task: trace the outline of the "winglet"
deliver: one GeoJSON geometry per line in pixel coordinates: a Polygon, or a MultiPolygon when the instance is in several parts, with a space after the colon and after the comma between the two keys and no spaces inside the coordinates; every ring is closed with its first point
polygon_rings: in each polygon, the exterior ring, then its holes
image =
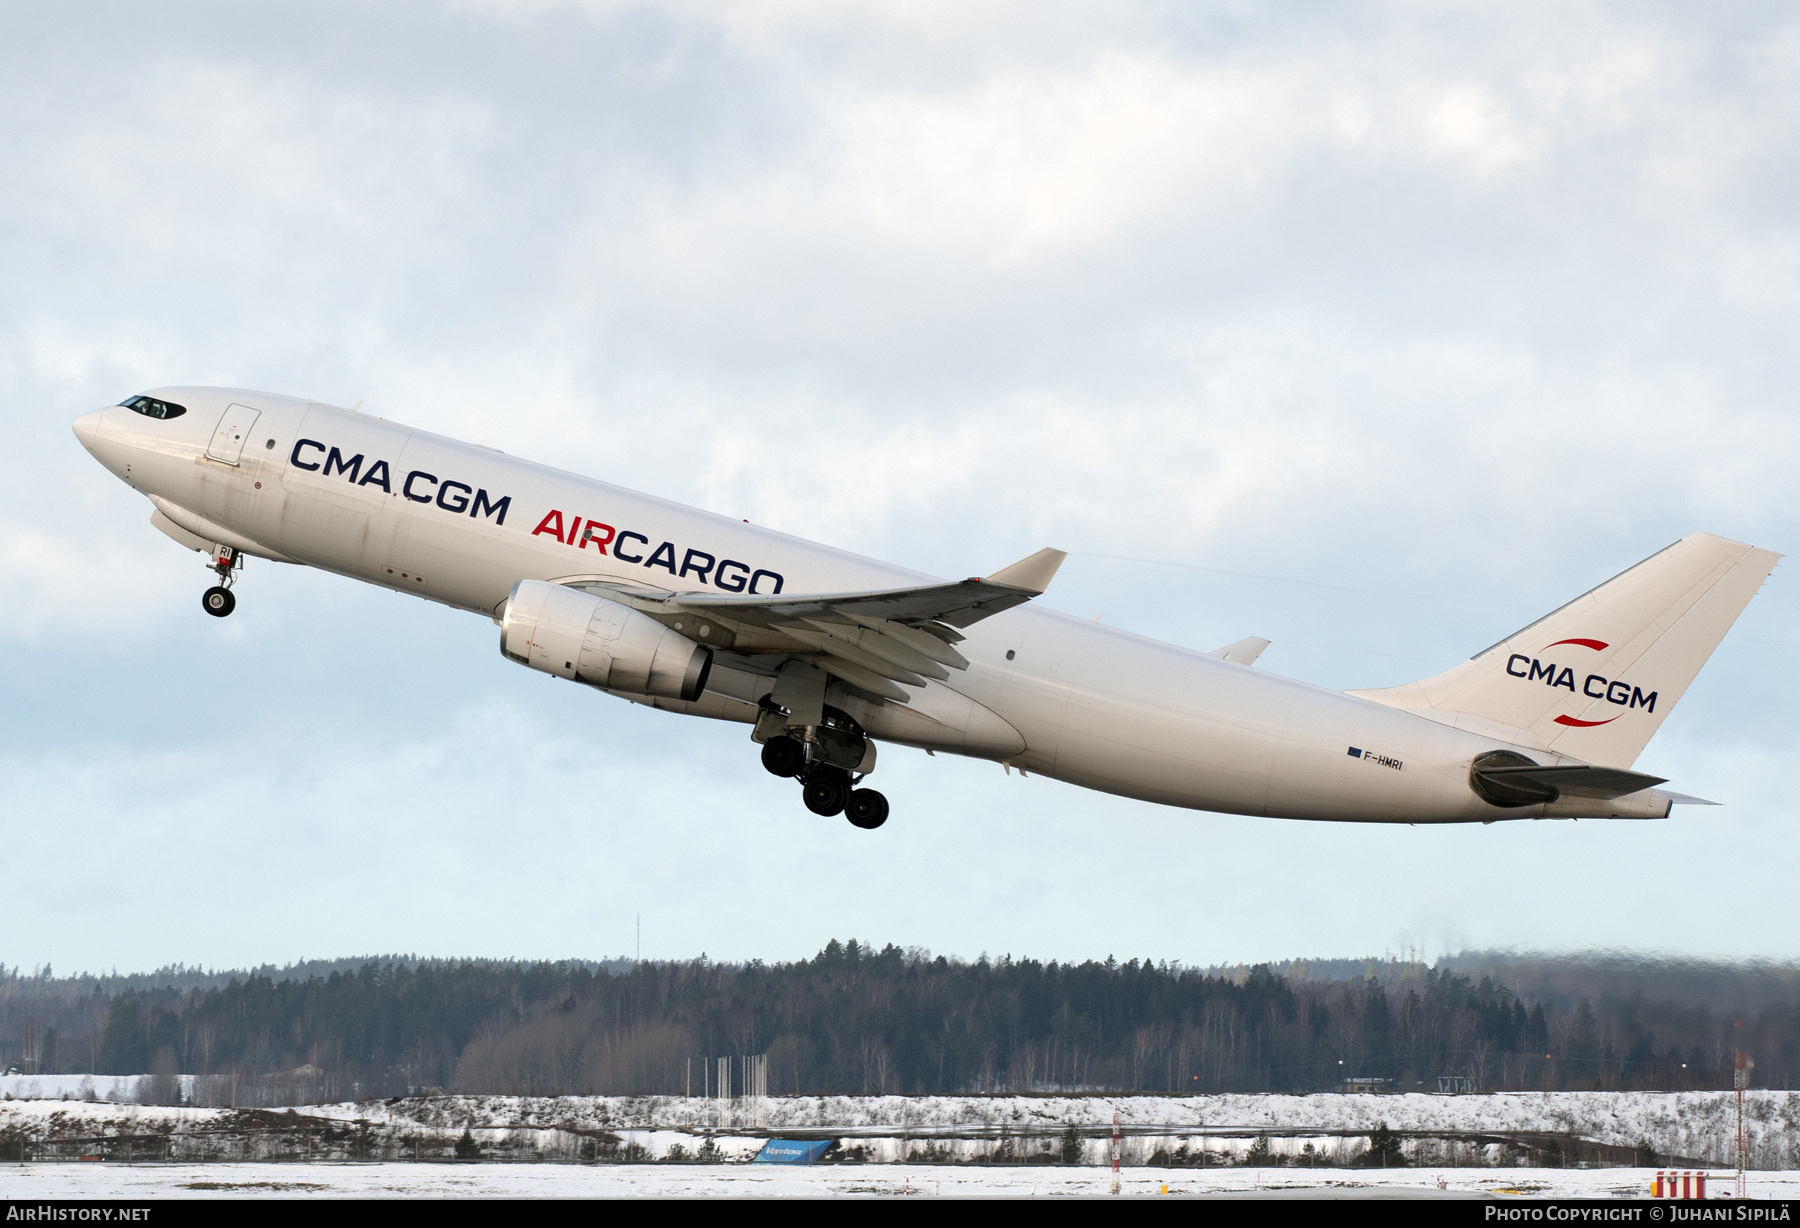
{"type": "Polygon", "coordinates": [[[1212,651],[1206,655],[1247,666],[1253,664],[1271,642],[1265,638],[1252,636],[1212,651]]]}
{"type": "Polygon", "coordinates": [[[1066,552],[1050,548],[1045,548],[985,578],[985,582],[1026,591],[1038,596],[1044,592],[1066,558],[1066,552]]]}

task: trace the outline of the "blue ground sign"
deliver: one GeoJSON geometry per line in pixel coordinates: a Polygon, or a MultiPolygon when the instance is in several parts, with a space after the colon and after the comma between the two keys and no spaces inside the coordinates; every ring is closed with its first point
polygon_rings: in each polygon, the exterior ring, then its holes
{"type": "Polygon", "coordinates": [[[794,1140],[770,1139],[753,1159],[752,1163],[809,1164],[818,1160],[831,1147],[831,1140],[798,1141],[794,1140]]]}

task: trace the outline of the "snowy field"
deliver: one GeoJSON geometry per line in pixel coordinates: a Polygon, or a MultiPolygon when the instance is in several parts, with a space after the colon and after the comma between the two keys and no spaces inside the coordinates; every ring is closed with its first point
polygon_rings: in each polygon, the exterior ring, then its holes
{"type": "MultiPolygon", "coordinates": [[[[1734,1129],[1734,1105],[1729,1092],[1651,1093],[1560,1092],[1469,1095],[1383,1094],[1025,1097],[781,1097],[733,1101],[661,1097],[443,1097],[309,1107],[303,1113],[342,1120],[369,1119],[395,1129],[449,1130],[470,1126],[491,1131],[552,1128],[612,1131],[645,1147],[651,1159],[700,1132],[759,1134],[798,1130],[864,1143],[872,1160],[894,1162],[908,1157],[922,1140],[935,1142],[951,1160],[986,1159],[1003,1131],[1043,1147],[1070,1124],[1097,1133],[1118,1113],[1126,1132],[1126,1162],[1145,1162],[1157,1148],[1182,1144],[1236,1157],[1265,1131],[1275,1152],[1298,1158],[1309,1143],[1330,1154],[1362,1147],[1377,1125],[1421,1136],[1554,1133],[1624,1148],[1648,1141],[1660,1154],[1719,1164],[1727,1160],[1734,1129]]],[[[1769,1169],[1800,1168],[1800,1092],[1753,1091],[1748,1098],[1747,1128],[1753,1164],[1769,1169]]],[[[1083,1159],[1098,1163],[1107,1144],[1089,1133],[1083,1159]]]]}
{"type": "MultiPolygon", "coordinates": [[[[341,1164],[117,1165],[36,1163],[0,1166],[0,1200],[108,1198],[309,1197],[382,1197],[541,1198],[747,1196],[803,1198],[857,1196],[1105,1196],[1109,1191],[1110,1171],[1103,1167],[1066,1168],[834,1165],[807,1167],[728,1165],[717,1166],[506,1164],[443,1165],[387,1163],[341,1164]]],[[[1646,1198],[1651,1171],[1631,1169],[1570,1170],[1422,1169],[1377,1173],[1352,1170],[1233,1169],[1208,1171],[1126,1168],[1121,1175],[1121,1193],[1139,1196],[1179,1196],[1243,1194],[1282,1197],[1525,1197],[1646,1198]]],[[[1747,1192],[1755,1198],[1800,1198],[1800,1172],[1754,1173],[1747,1192]]],[[[1720,1172],[1718,1192],[1730,1189],[1720,1172]]]]}
{"type": "MultiPolygon", "coordinates": [[[[263,1109],[139,1105],[122,1079],[117,1101],[76,1099],[83,1076],[57,1076],[74,1087],[0,1087],[0,1140],[24,1140],[32,1160],[0,1166],[0,1198],[242,1195],[555,1197],[729,1195],[830,1196],[865,1194],[1082,1195],[1106,1191],[1108,1136],[1115,1111],[1122,1127],[1125,1193],[1189,1195],[1280,1189],[1346,1197],[1452,1195],[1634,1197],[1646,1195],[1652,1168],[1601,1166],[1633,1163],[1633,1148],[1647,1143],[1666,1167],[1706,1167],[1723,1193],[1734,1123],[1731,1093],[1511,1093],[1484,1095],[793,1097],[760,1098],[435,1096],[263,1109]],[[837,1139],[842,1162],[804,1169],[743,1164],[772,1136],[837,1139]],[[1411,1167],[1389,1171],[1353,1167],[1380,1123],[1395,1131],[1411,1167]],[[446,1162],[466,1129],[488,1163],[446,1162]],[[1247,1167],[1256,1144],[1286,1166],[1247,1167]]],[[[1753,1196],[1800,1197],[1800,1093],[1757,1091],[1747,1097],[1753,1196]]]]}
{"type": "MultiPolygon", "coordinates": [[[[726,1100],[669,1096],[440,1096],[296,1106],[294,1113],[314,1121],[369,1122],[380,1130],[430,1134],[472,1127],[487,1131],[611,1131],[650,1147],[649,1158],[660,1158],[672,1143],[712,1134],[752,1136],[798,1130],[853,1139],[937,1139],[986,1145],[1003,1133],[1044,1139],[1074,1124],[1087,1133],[1109,1126],[1116,1111],[1131,1142],[1151,1136],[1214,1137],[1225,1151],[1266,1131],[1276,1151],[1299,1150],[1307,1136],[1333,1132],[1362,1136],[1380,1124],[1414,1135],[1556,1133],[1621,1147],[1647,1142],[1664,1155],[1723,1162],[1732,1137],[1734,1108],[1731,1092],[1529,1092],[1462,1095],[1394,1094],[1230,1094],[1195,1096],[788,1096],[726,1100]]],[[[234,1110],[136,1105],[134,1076],[0,1076],[0,1130],[20,1126],[39,1136],[57,1120],[67,1129],[92,1130],[224,1127],[234,1110]]],[[[1772,1169],[1800,1168],[1800,1092],[1751,1090],[1746,1121],[1754,1166],[1772,1169]]]]}

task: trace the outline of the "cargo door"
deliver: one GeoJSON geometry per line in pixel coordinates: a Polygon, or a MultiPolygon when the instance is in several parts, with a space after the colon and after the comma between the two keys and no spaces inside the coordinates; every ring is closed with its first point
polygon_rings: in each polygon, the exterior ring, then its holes
{"type": "Polygon", "coordinates": [[[208,447],[206,454],[210,458],[235,466],[239,464],[244,444],[260,414],[259,410],[237,404],[230,404],[223,415],[208,447]]]}

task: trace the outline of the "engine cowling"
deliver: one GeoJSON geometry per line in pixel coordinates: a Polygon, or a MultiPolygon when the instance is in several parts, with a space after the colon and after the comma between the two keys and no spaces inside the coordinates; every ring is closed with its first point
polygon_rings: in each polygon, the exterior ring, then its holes
{"type": "Polygon", "coordinates": [[[691,701],[703,694],[712,659],[712,650],[623,605],[561,584],[523,579],[514,585],[502,616],[501,651],[508,659],[538,670],[605,689],[691,701]]]}

